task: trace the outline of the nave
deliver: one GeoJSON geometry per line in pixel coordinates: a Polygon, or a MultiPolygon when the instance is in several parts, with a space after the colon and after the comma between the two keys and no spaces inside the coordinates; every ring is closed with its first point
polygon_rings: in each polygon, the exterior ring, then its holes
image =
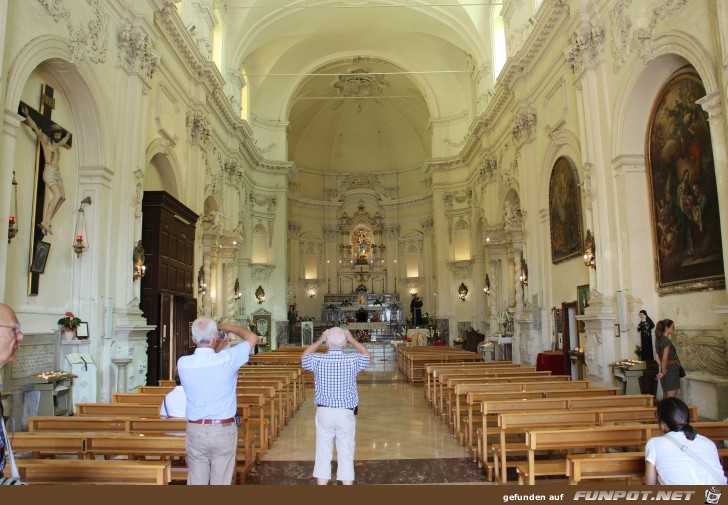
{"type": "MultiPolygon", "coordinates": [[[[422,386],[409,383],[397,367],[397,361],[387,361],[372,364],[371,368],[360,373],[358,382],[360,403],[357,422],[355,462],[356,480],[357,485],[416,484],[488,484],[484,474],[468,457],[464,448],[459,445],[444,423],[437,419],[427,405],[422,386]]],[[[312,389],[307,400],[264,457],[256,472],[248,475],[246,484],[281,485],[314,485],[316,480],[311,476],[314,464],[315,442],[315,408],[312,389]]]]}

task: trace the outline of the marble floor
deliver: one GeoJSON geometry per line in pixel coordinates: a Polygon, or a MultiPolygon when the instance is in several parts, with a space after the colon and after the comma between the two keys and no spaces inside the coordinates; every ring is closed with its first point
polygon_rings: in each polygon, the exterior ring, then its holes
{"type": "MultiPolygon", "coordinates": [[[[355,457],[356,484],[488,484],[483,472],[467,458],[465,451],[428,407],[424,398],[423,385],[410,385],[398,374],[396,362],[388,361],[373,364],[370,369],[359,374],[359,391],[360,399],[357,426],[355,457]]],[[[315,446],[315,437],[313,389],[311,389],[304,404],[274,442],[253,474],[248,476],[247,484],[313,484],[312,472],[315,446]]]]}

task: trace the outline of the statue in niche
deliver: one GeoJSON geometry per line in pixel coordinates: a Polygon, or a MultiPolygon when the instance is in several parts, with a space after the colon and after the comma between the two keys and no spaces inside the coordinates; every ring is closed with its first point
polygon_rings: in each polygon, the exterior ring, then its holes
{"type": "Polygon", "coordinates": [[[224,216],[222,214],[219,210],[211,210],[206,214],[202,218],[203,223],[207,223],[210,231],[214,233],[218,233],[222,232],[223,226],[221,220],[224,216]]]}
{"type": "Polygon", "coordinates": [[[510,201],[511,200],[506,200],[504,204],[503,221],[505,226],[510,227],[520,224],[521,216],[521,211],[516,204],[510,201]]]}
{"type": "Polygon", "coordinates": [[[366,261],[366,256],[370,248],[370,244],[371,240],[370,237],[369,232],[366,228],[358,228],[354,233],[352,240],[352,246],[358,261],[366,261]]]}

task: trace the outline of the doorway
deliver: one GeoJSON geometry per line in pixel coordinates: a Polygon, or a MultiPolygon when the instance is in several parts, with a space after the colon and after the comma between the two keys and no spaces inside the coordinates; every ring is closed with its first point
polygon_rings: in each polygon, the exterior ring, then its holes
{"type": "Polygon", "coordinates": [[[146,257],[146,274],[142,279],[140,308],[144,313],[149,324],[157,326],[147,334],[148,352],[147,384],[156,385],[160,379],[173,379],[178,357],[188,354],[192,348],[190,326],[197,314],[197,302],[193,295],[194,224],[197,220],[197,215],[165,191],[145,192],[143,202],[142,238],[146,257]]]}
{"type": "Polygon", "coordinates": [[[580,347],[579,343],[578,322],[576,319],[577,311],[577,301],[566,303],[562,303],[562,326],[563,330],[562,343],[562,348],[564,355],[564,370],[566,374],[571,374],[572,380],[581,380],[583,377],[583,370],[581,366],[581,359],[577,359],[572,362],[570,351],[580,347]]]}

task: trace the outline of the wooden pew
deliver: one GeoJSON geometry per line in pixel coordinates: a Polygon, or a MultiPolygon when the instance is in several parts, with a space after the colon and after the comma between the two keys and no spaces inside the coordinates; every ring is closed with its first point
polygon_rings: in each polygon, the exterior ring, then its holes
{"type": "MultiPolygon", "coordinates": [[[[645,473],[645,454],[642,450],[638,452],[623,452],[588,454],[572,454],[566,456],[566,474],[571,485],[579,485],[583,480],[625,479],[628,485],[631,478],[643,480],[645,473]]],[[[725,460],[728,456],[728,448],[722,447],[718,449],[719,457],[725,460]]]]}
{"type": "Polygon", "coordinates": [[[171,479],[170,462],[166,461],[93,460],[73,459],[17,459],[16,462],[21,480],[30,484],[74,484],[133,485],[167,485],[171,479]]]}
{"type": "Polygon", "coordinates": [[[447,419],[450,424],[450,429],[456,436],[461,445],[472,443],[472,437],[467,438],[467,432],[463,430],[463,414],[473,415],[472,409],[467,405],[467,392],[480,392],[489,393],[522,391],[520,392],[539,391],[582,391],[590,389],[591,382],[587,380],[583,381],[521,381],[506,383],[474,383],[458,384],[458,379],[448,379],[448,400],[447,419]],[[455,401],[454,406],[452,400],[453,396],[455,401]]]}
{"type": "Polygon", "coordinates": [[[610,395],[566,398],[493,398],[493,394],[483,393],[468,393],[467,398],[468,405],[477,406],[481,414],[481,426],[473,436],[477,439],[476,459],[486,470],[488,480],[493,480],[495,469],[493,458],[489,457],[491,453],[491,445],[487,443],[488,436],[493,434],[499,435],[498,429],[490,427],[497,424],[497,414],[511,412],[544,411],[578,409],[599,409],[603,410],[636,407],[653,407],[654,397],[650,395],[626,395],[614,396],[610,395]]]}
{"type": "Polygon", "coordinates": [[[70,455],[74,455],[78,458],[83,458],[85,453],[86,445],[85,435],[77,433],[57,434],[40,434],[25,432],[17,432],[12,438],[11,442],[14,453],[30,452],[33,459],[38,459],[42,457],[54,457],[59,454],[70,455]]]}
{"type": "MultiPolygon", "coordinates": [[[[509,434],[520,433],[533,429],[559,428],[583,426],[601,426],[619,423],[645,423],[652,424],[656,423],[654,407],[632,407],[620,409],[595,409],[551,410],[547,411],[539,410],[520,412],[498,413],[499,441],[493,446],[494,462],[497,477],[505,484],[507,480],[508,453],[527,451],[527,447],[525,443],[508,444],[507,440],[509,434]]],[[[693,421],[697,421],[697,407],[690,406],[691,417],[693,421]]]]}
{"type": "MultiPolygon", "coordinates": [[[[519,483],[535,484],[535,476],[566,475],[566,458],[560,460],[542,461],[536,462],[535,455],[536,451],[550,450],[567,450],[578,449],[593,450],[600,452],[607,448],[618,448],[630,446],[636,446],[643,450],[646,443],[651,437],[661,435],[659,427],[654,425],[633,425],[557,430],[532,430],[526,432],[526,441],[528,448],[528,465],[521,464],[516,466],[519,477],[519,483]]],[[[715,441],[728,439],[728,422],[697,422],[692,424],[700,434],[715,441]]]]}

